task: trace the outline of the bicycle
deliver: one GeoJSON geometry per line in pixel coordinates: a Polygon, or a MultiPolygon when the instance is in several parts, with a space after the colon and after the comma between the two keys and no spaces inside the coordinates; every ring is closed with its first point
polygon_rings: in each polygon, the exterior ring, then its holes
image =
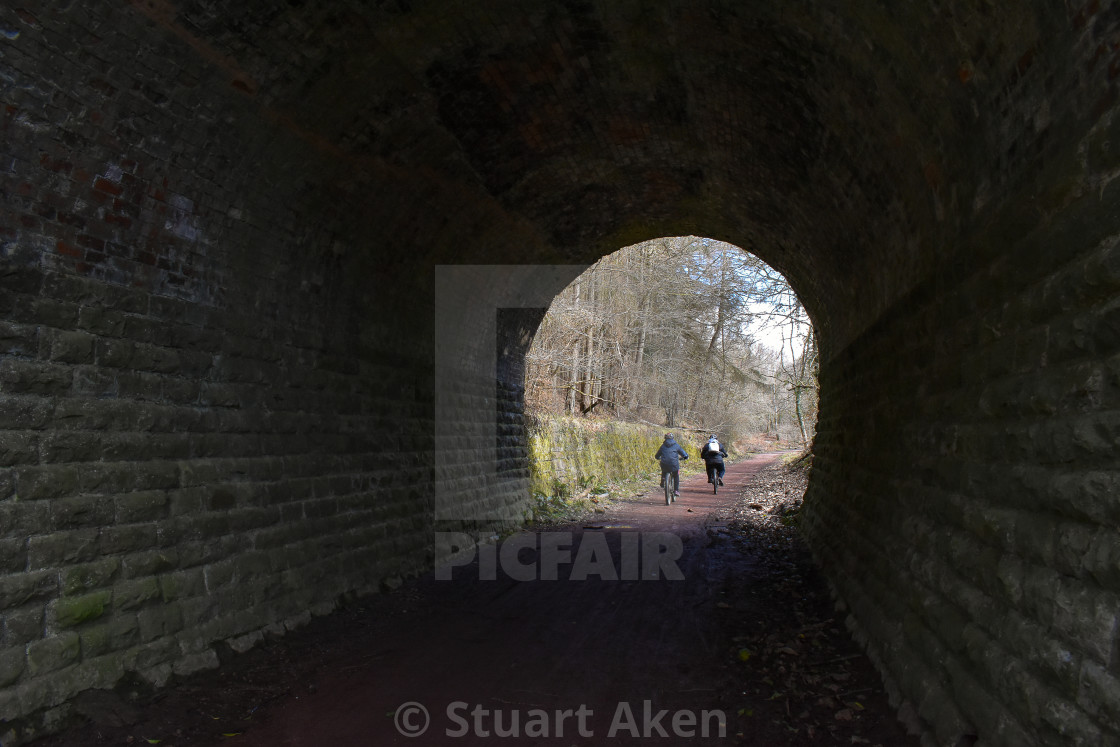
{"type": "Polygon", "coordinates": [[[653,457],[660,464],[665,493],[666,505],[672,505],[679,490],[679,465],[678,460],[688,460],[688,454],[675,441],[671,433],[666,435],[664,442],[653,457]]]}
{"type": "Polygon", "coordinates": [[[719,473],[723,471],[723,466],[722,457],[727,457],[727,452],[722,448],[714,433],[708,442],[701,451],[701,456],[705,461],[705,465],[709,480],[713,487],[713,494],[718,494],[718,488],[722,482],[719,473]]]}

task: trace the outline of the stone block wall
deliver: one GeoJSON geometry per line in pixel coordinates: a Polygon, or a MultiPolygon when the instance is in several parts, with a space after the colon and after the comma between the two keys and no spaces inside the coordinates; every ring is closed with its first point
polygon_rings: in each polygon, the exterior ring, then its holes
{"type": "MultiPolygon", "coordinates": [[[[980,734],[989,745],[1109,744],[1120,737],[1120,575],[1120,514],[1114,461],[1120,428],[1115,409],[1120,396],[1117,359],[1120,331],[1114,311],[1120,284],[1120,255],[1113,237],[1086,236],[1062,218],[1053,232],[1032,237],[1023,249],[1038,251],[1037,263],[1001,260],[935,293],[915,293],[894,320],[879,325],[825,369],[816,459],[808,502],[808,532],[814,551],[850,614],[849,622],[877,659],[908,719],[937,737],[931,744],[952,744],[961,735],[980,734]],[[1057,268],[1040,259],[1052,242],[1075,236],[1089,247],[1057,268]],[[1019,277],[1017,300],[985,299],[976,290],[993,283],[1007,283],[1009,274],[1019,277]],[[865,365],[871,356],[890,357],[892,365],[870,374],[865,365]]],[[[1076,212],[1104,213],[1108,203],[1094,199],[1076,212]]]]}
{"type": "MultiPolygon", "coordinates": [[[[561,494],[576,495],[585,489],[607,487],[637,479],[659,480],[660,470],[657,461],[651,458],[661,446],[666,429],[645,424],[587,420],[575,417],[546,415],[535,419],[527,428],[529,471],[529,491],[538,500],[561,494]]],[[[690,461],[681,463],[682,474],[704,473],[704,463],[700,458],[700,451],[707,436],[689,433],[676,433],[676,439],[690,456],[690,461]]]]}
{"type": "Polygon", "coordinates": [[[424,485],[431,485],[431,464],[416,453],[430,448],[431,403],[399,396],[405,384],[400,373],[358,358],[338,359],[313,335],[302,336],[273,319],[231,313],[228,307],[209,308],[76,275],[8,264],[2,283],[7,315],[0,380],[0,710],[8,720],[36,714],[50,722],[69,696],[88,687],[110,687],[127,671],[161,684],[170,676],[217,664],[212,643],[229,640],[236,649],[251,645],[265,629],[281,629],[331,609],[342,595],[375,591],[382,579],[414,571],[426,562],[430,533],[424,485]]]}
{"type": "MultiPolygon", "coordinates": [[[[54,727],[68,714],[68,699],[84,689],[111,687],[128,672],[156,684],[216,663],[215,642],[244,650],[268,631],[280,632],[330,610],[348,595],[376,592],[383,580],[429,568],[431,549],[432,352],[430,303],[409,323],[392,315],[393,303],[431,278],[388,279],[386,267],[362,258],[378,237],[349,235],[344,220],[324,228],[325,182],[339,166],[258,112],[246,110],[246,96],[188,47],[154,31],[152,20],[121,2],[4,8],[0,71],[0,741],[7,746],[54,727]]],[[[345,196],[335,196],[333,209],[345,212],[345,196]]]]}
{"type": "MultiPolygon", "coordinates": [[[[994,746],[1120,744],[1120,494],[1116,469],[1120,429],[1120,243],[1115,207],[1120,201],[1111,158],[1084,158],[1117,137],[1114,111],[1097,121],[1081,108],[1106,72],[1084,59],[1040,57],[1023,63],[1014,79],[1020,88],[1042,98],[1047,76],[1060,80],[1046,106],[1055,132],[1003,130],[1009,140],[1058,143],[1025,149],[1017,160],[1007,142],[985,157],[994,170],[989,181],[1006,185],[1010,192],[996,197],[959,248],[947,252],[939,270],[823,368],[817,452],[806,508],[808,538],[855,632],[882,669],[903,717],[933,745],[972,743],[994,746]]],[[[1082,26],[1083,50],[1098,32],[1082,26]]]]}

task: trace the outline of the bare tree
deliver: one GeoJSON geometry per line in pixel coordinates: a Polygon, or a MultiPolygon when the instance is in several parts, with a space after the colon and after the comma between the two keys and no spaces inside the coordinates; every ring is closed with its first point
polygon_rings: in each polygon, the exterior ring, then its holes
{"type": "Polygon", "coordinates": [[[727,244],[697,237],[676,237],[641,243],[600,260],[557,297],[538,330],[527,359],[526,397],[531,410],[611,417],[725,433],[765,430],[780,433],[784,423],[797,423],[801,442],[810,441],[815,410],[816,345],[809,319],[784,278],[753,255],[727,244]],[[750,331],[761,314],[773,325],[782,325],[790,350],[772,351],[758,343],[750,331]]]}

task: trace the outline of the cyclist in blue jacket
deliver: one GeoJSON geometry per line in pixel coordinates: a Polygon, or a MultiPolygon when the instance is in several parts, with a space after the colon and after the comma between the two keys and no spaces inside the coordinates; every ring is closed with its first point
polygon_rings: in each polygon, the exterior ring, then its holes
{"type": "Polygon", "coordinates": [[[688,455],[684,450],[675,440],[672,433],[667,433],[662,444],[653,458],[660,462],[661,470],[661,486],[665,485],[666,475],[670,476],[673,481],[673,491],[675,496],[679,496],[679,471],[680,465],[679,460],[688,460],[688,455]]]}

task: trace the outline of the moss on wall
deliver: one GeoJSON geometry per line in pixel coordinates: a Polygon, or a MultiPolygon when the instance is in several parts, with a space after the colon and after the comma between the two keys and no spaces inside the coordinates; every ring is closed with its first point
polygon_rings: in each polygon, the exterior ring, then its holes
{"type": "MultiPolygon", "coordinates": [[[[640,424],[546,416],[535,420],[529,427],[530,483],[532,495],[571,496],[589,488],[607,489],[613,484],[640,478],[657,479],[658,468],[653,456],[663,441],[665,430],[640,424]]],[[[700,445],[691,442],[688,436],[677,433],[677,440],[689,455],[690,461],[685,463],[683,472],[696,472],[702,464],[699,455],[700,445]]]]}

